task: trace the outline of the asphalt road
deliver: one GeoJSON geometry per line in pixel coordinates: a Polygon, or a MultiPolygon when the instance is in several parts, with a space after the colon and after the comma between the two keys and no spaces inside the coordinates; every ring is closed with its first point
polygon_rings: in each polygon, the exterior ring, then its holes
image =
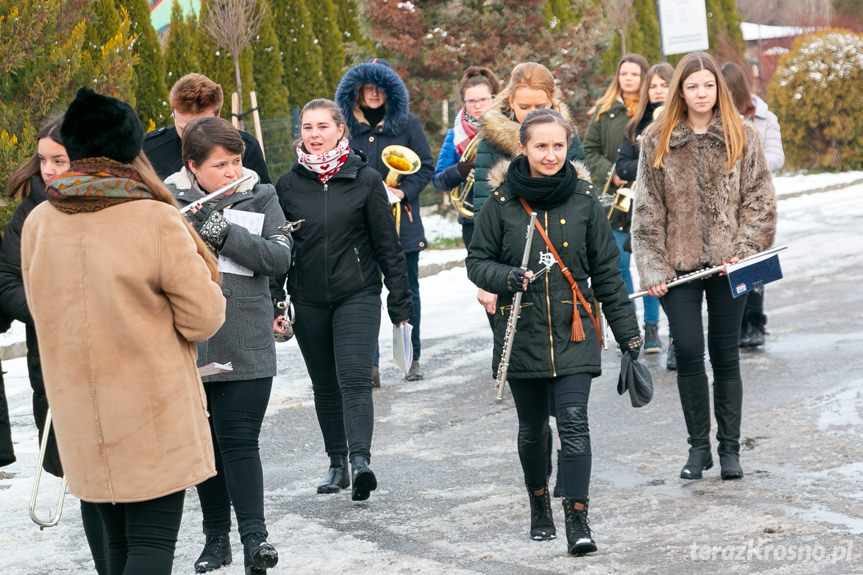
{"type": "MultiPolygon", "coordinates": [[[[383,368],[383,387],[375,392],[376,422],[372,464],[381,485],[366,503],[351,502],[349,492],[317,496],[315,487],[328,466],[308,389],[283,384],[308,378],[295,344],[280,345],[280,372],[262,437],[268,527],[281,561],[270,573],[487,574],[689,574],[693,573],[836,574],[863,573],[863,401],[860,370],[863,345],[863,258],[859,231],[863,210],[863,186],[781,201],[778,243],[790,246],[781,256],[785,279],[767,287],[769,341],[763,349],[743,351],[744,404],[742,464],[746,475],[741,481],[720,481],[718,465],[697,482],[677,478],[686,457],[686,434],[673,373],[664,370],[665,353],[648,357],[657,388],[651,405],[637,410],[615,391],[619,357],[612,349],[603,353],[605,373],[594,381],[590,405],[593,464],[590,517],[599,552],[578,559],[567,555],[560,501],[552,505],[560,536],[553,542],[534,542],[528,538],[529,509],[515,445],[516,417],[511,396],[495,402],[490,375],[490,331],[479,321],[478,328],[424,339],[425,381],[409,383],[400,379],[390,361],[383,368]]],[[[18,553],[4,548],[10,573],[88,573],[88,559],[76,506],[68,503],[62,526],[41,533],[30,527],[16,530],[18,553]],[[29,541],[53,550],[42,556],[28,548],[29,541]]],[[[203,541],[196,495],[190,489],[173,572],[189,573],[203,541]]],[[[479,309],[462,300],[446,319],[454,325],[479,309]]],[[[242,551],[236,534],[232,535],[236,563],[217,572],[226,575],[242,573],[242,551]]]]}

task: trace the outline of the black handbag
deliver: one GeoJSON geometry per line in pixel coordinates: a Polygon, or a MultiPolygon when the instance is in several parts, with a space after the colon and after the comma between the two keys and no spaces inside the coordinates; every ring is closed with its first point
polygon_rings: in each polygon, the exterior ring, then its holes
{"type": "Polygon", "coordinates": [[[638,359],[632,358],[628,352],[622,352],[621,366],[617,388],[618,393],[622,395],[628,390],[632,406],[636,408],[647,405],[651,400],[653,396],[654,388],[652,376],[647,366],[638,359]]]}

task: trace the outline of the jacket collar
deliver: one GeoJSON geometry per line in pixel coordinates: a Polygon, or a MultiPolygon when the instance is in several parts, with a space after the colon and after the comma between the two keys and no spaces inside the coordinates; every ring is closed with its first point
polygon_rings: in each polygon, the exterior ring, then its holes
{"type": "MultiPolygon", "coordinates": [[[[180,200],[191,203],[201,198],[198,192],[193,186],[194,179],[192,175],[185,166],[180,171],[173,174],[165,179],[165,184],[172,187],[177,190],[175,197],[180,200]]],[[[256,172],[244,167],[241,176],[252,175],[252,179],[242,183],[230,196],[233,204],[252,195],[254,189],[260,182],[260,178],[256,172]]],[[[218,199],[225,198],[223,196],[218,199]]]]}
{"type": "MultiPolygon", "coordinates": [[[[684,145],[698,136],[689,125],[684,118],[674,128],[671,135],[669,144],[671,148],[677,148],[684,145]]],[[[720,142],[724,142],[725,140],[721,118],[719,110],[715,109],[706,134],[709,137],[720,142]]]]}
{"type": "MultiPolygon", "coordinates": [[[[480,128],[479,137],[486,141],[496,150],[509,157],[515,157],[519,152],[519,141],[518,134],[520,127],[520,123],[516,121],[509,107],[509,89],[505,87],[495,98],[490,108],[480,119],[480,128]]],[[[555,97],[552,102],[552,108],[558,111],[568,121],[572,123],[571,113],[567,105],[555,97]]]]}
{"type": "Polygon", "coordinates": [[[374,128],[367,125],[361,113],[354,115],[358,107],[356,103],[358,91],[363,84],[370,83],[382,87],[387,97],[386,104],[387,108],[383,121],[382,132],[392,135],[398,135],[406,126],[409,115],[409,95],[404,83],[396,72],[386,64],[366,62],[354,66],[348,70],[342,78],[336,90],[335,99],[342,112],[351,134],[357,135],[374,128]]]}

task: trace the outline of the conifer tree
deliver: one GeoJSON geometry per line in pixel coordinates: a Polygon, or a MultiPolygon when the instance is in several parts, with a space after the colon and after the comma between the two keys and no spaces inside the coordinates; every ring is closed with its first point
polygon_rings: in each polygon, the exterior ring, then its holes
{"type": "Polygon", "coordinates": [[[346,58],[348,52],[361,48],[371,49],[373,45],[369,38],[364,34],[360,25],[361,14],[355,0],[335,0],[334,3],[338,18],[338,26],[341,33],[346,52],[346,58]]]}
{"type": "MultiPolygon", "coordinates": [[[[661,58],[658,17],[656,11],[655,0],[633,0],[630,10],[630,19],[625,33],[627,53],[638,53],[645,57],[651,65],[658,62],[661,58]]],[[[608,49],[603,53],[602,74],[609,75],[614,73],[618,62],[622,56],[621,41],[619,35],[615,34],[608,49]]]]}
{"type": "Polygon", "coordinates": [[[118,5],[127,9],[131,23],[131,31],[138,37],[133,50],[139,60],[134,69],[134,82],[136,101],[135,109],[145,128],[152,129],[165,123],[170,113],[167,104],[167,89],[165,83],[165,65],[157,35],[151,23],[149,6],[146,0],[118,0],[118,5]]]}
{"type": "Polygon", "coordinates": [[[279,22],[276,30],[282,52],[285,71],[285,80],[290,92],[289,101],[292,106],[302,106],[311,99],[319,97],[333,97],[326,87],[322,72],[322,63],[321,48],[318,44],[314,35],[311,15],[304,0],[273,0],[271,4],[274,21],[279,22]]]}
{"type": "Polygon", "coordinates": [[[194,12],[184,15],[178,0],[174,0],[173,2],[164,58],[166,71],[165,81],[168,92],[175,82],[188,73],[200,72],[200,66],[198,60],[198,50],[195,43],[197,24],[197,20],[194,12]]]}
{"type": "Polygon", "coordinates": [[[740,27],[740,19],[735,0],[705,0],[710,51],[720,62],[727,60],[742,60],[742,55],[745,48],[740,27]]]}
{"type": "Polygon", "coordinates": [[[341,39],[341,33],[338,26],[338,18],[333,0],[316,0],[312,13],[313,27],[318,44],[321,48],[322,66],[322,71],[325,83],[325,89],[328,94],[334,94],[337,85],[343,72],[345,57],[345,51],[341,39]]]}
{"type": "Polygon", "coordinates": [[[262,0],[263,20],[257,37],[253,43],[253,72],[256,89],[257,101],[261,117],[272,118],[290,115],[289,92],[283,77],[284,68],[279,44],[279,40],[274,28],[272,14],[269,4],[266,0],[262,0]]]}

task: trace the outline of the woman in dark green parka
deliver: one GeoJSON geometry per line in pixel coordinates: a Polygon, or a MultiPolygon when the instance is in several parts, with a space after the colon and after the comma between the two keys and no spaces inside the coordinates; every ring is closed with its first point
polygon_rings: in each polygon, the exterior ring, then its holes
{"type": "Polygon", "coordinates": [[[573,164],[566,160],[573,128],[556,110],[542,109],[529,113],[521,124],[519,135],[521,155],[495,166],[489,178],[494,191],[480,213],[466,262],[469,278],[482,289],[500,294],[495,324],[493,373],[497,370],[514,293],[524,291],[516,335],[510,359],[508,377],[519,419],[518,449],[531,506],[531,537],[537,541],[556,537],[547,483],[549,472],[549,401],[552,397],[562,448],[558,457],[569,553],[577,556],[597,549],[586,521],[591,460],[587,407],[592,378],[601,373],[599,336],[585,308],[579,303],[558,264],[538,278],[540,252],[549,251],[539,233],[535,232],[527,271],[520,268],[529,216],[522,201],[538,214],[537,223],[543,227],[587,302],[593,301],[588,279],[623,350],[636,356],[642,344],[637,322],[618,268],[618,250],[586,170],[579,163],[573,164]]]}

